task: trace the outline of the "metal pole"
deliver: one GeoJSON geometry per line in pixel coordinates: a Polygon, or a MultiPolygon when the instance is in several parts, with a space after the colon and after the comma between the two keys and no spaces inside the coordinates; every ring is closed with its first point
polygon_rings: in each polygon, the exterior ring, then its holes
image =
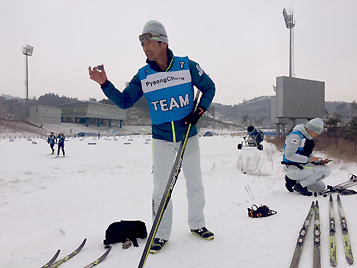
{"type": "Polygon", "coordinates": [[[28,90],[28,55],[26,55],[26,118],[29,118],[29,105],[28,90]]]}
{"type": "Polygon", "coordinates": [[[292,77],[292,29],[290,26],[289,30],[290,28],[290,43],[289,47],[290,51],[289,58],[289,77],[292,77]]]}

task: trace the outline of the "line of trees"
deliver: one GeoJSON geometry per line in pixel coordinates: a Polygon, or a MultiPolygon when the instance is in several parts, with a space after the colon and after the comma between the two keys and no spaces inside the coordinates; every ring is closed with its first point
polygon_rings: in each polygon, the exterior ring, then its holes
{"type": "Polygon", "coordinates": [[[337,114],[339,113],[334,113],[334,114],[325,120],[325,124],[327,131],[327,137],[332,140],[333,140],[336,148],[338,147],[338,142],[340,138],[344,139],[351,142],[352,145],[353,143],[355,155],[357,155],[357,116],[351,118],[349,122],[347,124],[343,124],[341,119],[341,115],[337,114]]]}

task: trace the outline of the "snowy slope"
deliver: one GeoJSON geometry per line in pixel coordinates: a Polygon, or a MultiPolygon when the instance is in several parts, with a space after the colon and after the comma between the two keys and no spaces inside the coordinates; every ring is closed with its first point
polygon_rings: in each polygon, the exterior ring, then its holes
{"type": "MultiPolygon", "coordinates": [[[[102,243],[106,228],[114,221],[139,219],[145,222],[149,231],[151,227],[151,203],[152,181],[151,136],[134,136],[98,140],[70,138],[65,142],[66,158],[56,158],[49,155],[50,149],[44,139],[29,141],[21,138],[11,142],[7,139],[0,140],[0,268],[40,267],[50,259],[57,250],[62,249],[59,258],[63,258],[78,246],[85,237],[88,242],[81,252],[61,267],[83,267],[105,252],[102,243]]],[[[173,193],[174,211],[174,227],[169,243],[159,254],[149,256],[145,267],[197,268],[220,267],[289,267],[298,234],[312,201],[319,199],[322,237],[322,267],[329,267],[328,244],[328,199],[323,197],[307,197],[287,192],[284,188],[282,167],[280,163],[282,155],[273,145],[264,141],[264,151],[246,147],[238,151],[236,147],[242,138],[227,136],[200,137],[203,174],[206,198],[206,226],[215,233],[214,241],[206,241],[190,234],[187,222],[187,203],[185,193],[185,180],[181,174],[173,193]],[[247,209],[253,204],[265,204],[279,213],[269,218],[252,219],[247,216],[247,209]]],[[[114,246],[111,253],[99,267],[137,267],[146,241],[139,239],[139,248],[122,249],[120,245],[114,246]]],[[[357,196],[342,196],[342,201],[350,230],[352,249],[357,257],[357,217],[355,205],[357,196]]],[[[335,161],[331,163],[333,170],[331,176],[325,180],[327,184],[335,184],[348,179],[348,173],[357,173],[356,165],[335,161]]],[[[312,267],[312,227],[308,234],[299,267],[312,267]]],[[[339,220],[337,223],[338,267],[349,267],[344,257],[339,220]]]]}

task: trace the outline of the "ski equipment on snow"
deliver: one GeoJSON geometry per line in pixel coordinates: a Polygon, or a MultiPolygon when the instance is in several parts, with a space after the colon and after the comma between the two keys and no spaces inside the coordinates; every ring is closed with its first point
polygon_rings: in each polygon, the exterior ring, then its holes
{"type": "Polygon", "coordinates": [[[95,266],[102,262],[107,256],[110,252],[112,248],[113,247],[111,247],[107,248],[107,249],[102,256],[101,255],[98,259],[84,267],[85,268],[90,268],[95,266]]]}
{"type": "Polygon", "coordinates": [[[348,195],[357,194],[357,192],[353,190],[347,188],[357,185],[357,176],[353,174],[351,174],[351,176],[349,180],[331,187],[329,184],[327,187],[328,188],[323,191],[318,193],[319,195],[323,195],[325,197],[330,194],[335,192],[340,194],[343,195],[348,195]]]}
{"type": "Polygon", "coordinates": [[[342,205],[341,200],[339,195],[337,195],[337,205],[341,223],[342,233],[344,245],[344,250],[347,262],[351,265],[353,264],[353,256],[350,242],[348,232],[347,222],[346,219],[342,205]]]}
{"type": "MultiPolygon", "coordinates": [[[[138,268],[142,268],[145,264],[150,251],[150,249],[156,234],[162,218],[163,214],[170,199],[175,185],[177,181],[181,168],[184,154],[186,147],[192,124],[190,123],[186,132],[185,137],[181,142],[169,179],[159,206],[150,232],[144,249],[139,263],[138,268]]],[[[201,91],[197,90],[194,102],[195,102],[193,113],[197,108],[199,95],[201,91]]]]}
{"type": "Polygon", "coordinates": [[[303,247],[303,245],[309,226],[311,220],[314,212],[314,201],[312,201],[311,207],[302,227],[299,232],[299,237],[298,237],[294,253],[290,266],[290,268],[297,268],[299,263],[299,262],[303,247]]]}
{"type": "Polygon", "coordinates": [[[315,205],[315,209],[314,230],[314,238],[313,261],[313,267],[316,268],[321,268],[321,259],[320,240],[320,234],[321,236],[320,225],[319,206],[318,201],[316,201],[315,205]]]}
{"type": "Polygon", "coordinates": [[[253,204],[251,208],[247,208],[248,212],[248,216],[252,218],[256,218],[267,217],[273,215],[274,215],[278,212],[270,209],[269,208],[269,207],[265,205],[261,205],[259,208],[257,205],[253,204]]]}
{"type": "Polygon", "coordinates": [[[336,229],[335,214],[333,200],[332,195],[330,195],[329,202],[329,236],[330,250],[329,254],[330,258],[330,263],[333,267],[337,266],[337,251],[335,233],[336,235],[336,229]]]}
{"type": "Polygon", "coordinates": [[[58,267],[58,266],[67,261],[79,253],[80,251],[84,246],[86,242],[86,239],[84,239],[80,246],[74,251],[62,259],[54,263],[51,267],[52,268],[58,267]]]}
{"type": "Polygon", "coordinates": [[[58,256],[60,252],[60,250],[58,250],[55,255],[51,258],[52,259],[40,268],[45,268],[49,267],[54,263],[58,256]]]}

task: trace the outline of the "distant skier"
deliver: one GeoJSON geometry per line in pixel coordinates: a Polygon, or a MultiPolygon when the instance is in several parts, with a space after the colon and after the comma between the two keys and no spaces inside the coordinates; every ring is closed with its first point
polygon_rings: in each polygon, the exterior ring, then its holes
{"type": "Polygon", "coordinates": [[[321,181],[331,174],[331,168],[325,165],[331,160],[327,159],[324,159],[312,156],[312,154],[315,144],[313,139],[317,138],[323,130],[324,123],[322,119],[318,118],[315,118],[306,123],[306,125],[300,124],[294,127],[292,132],[286,139],[284,147],[284,154],[282,164],[284,164],[285,180],[285,185],[288,191],[292,192],[295,191],[303,195],[311,196],[312,192],[321,192],[326,188],[325,183],[321,181]]]}
{"type": "Polygon", "coordinates": [[[50,146],[50,147],[52,151],[52,156],[55,153],[54,146],[56,144],[57,140],[54,134],[54,132],[50,132],[52,133],[50,134],[47,141],[50,146]]]}
{"type": "Polygon", "coordinates": [[[60,133],[57,138],[58,138],[58,150],[57,155],[58,157],[61,149],[62,149],[63,156],[65,156],[64,145],[65,137],[64,133],[60,133]]]}

